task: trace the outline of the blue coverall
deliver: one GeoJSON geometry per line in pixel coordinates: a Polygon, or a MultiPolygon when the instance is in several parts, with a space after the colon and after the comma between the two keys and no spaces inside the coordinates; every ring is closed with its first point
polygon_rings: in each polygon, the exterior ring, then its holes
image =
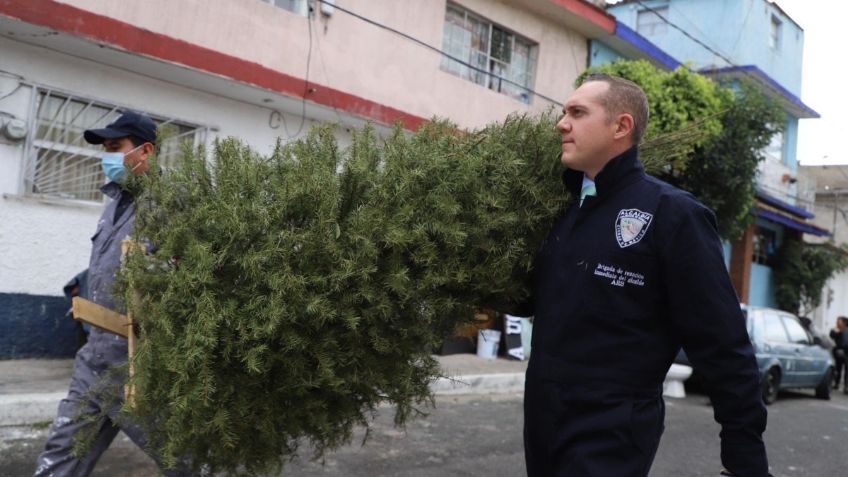
{"type": "MultiPolygon", "coordinates": [[[[128,341],[123,337],[92,327],[87,342],[76,354],[74,370],[67,397],[61,401],[44,451],[39,456],[34,477],[86,476],[90,474],[101,455],[108,447],[119,431],[123,431],[133,442],[159,463],[157,456],[148,449],[146,438],[140,427],[128,421],[125,416],[118,416],[123,402],[123,391],[126,375],[122,367],[128,362],[128,341]],[[107,417],[93,424],[100,427],[87,455],[81,459],[72,456],[74,440],[83,428],[92,424],[86,421],[83,416],[97,416],[105,410],[107,417]]],[[[88,286],[91,301],[110,309],[119,310],[119,305],[113,291],[122,255],[121,242],[132,236],[136,213],[135,205],[118,184],[111,182],[101,188],[102,192],[113,199],[103,212],[92,240],[92,250],[88,273],[88,286]],[[125,209],[116,221],[116,210],[123,197],[125,209]]],[[[186,470],[164,472],[168,476],[190,475],[186,470]]]]}

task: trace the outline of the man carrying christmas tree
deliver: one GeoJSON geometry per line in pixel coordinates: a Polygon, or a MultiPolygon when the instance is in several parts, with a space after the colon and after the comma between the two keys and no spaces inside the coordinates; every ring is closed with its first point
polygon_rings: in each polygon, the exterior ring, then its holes
{"type": "MultiPolygon", "coordinates": [[[[98,328],[92,328],[87,342],[76,355],[73,375],[67,397],[60,402],[57,415],[44,451],[38,458],[35,476],[88,476],[102,454],[121,430],[136,444],[155,458],[148,448],[146,439],[141,429],[118,414],[123,403],[123,389],[126,378],[125,366],[128,358],[128,343],[126,339],[98,328]],[[75,456],[73,450],[76,440],[86,440],[82,437],[91,439],[90,445],[82,445],[87,451],[84,457],[75,456]]],[[[132,235],[136,213],[133,193],[126,188],[128,172],[134,175],[144,174],[151,168],[148,161],[156,148],[156,127],[151,118],[128,110],[105,128],[86,130],[83,136],[88,143],[103,145],[102,168],[109,182],[101,188],[102,192],[113,199],[103,212],[92,240],[92,248],[88,277],[90,301],[116,311],[120,304],[112,291],[122,255],[122,241],[132,235]]],[[[171,471],[164,475],[188,475],[181,471],[171,471]]]]}
{"type": "Polygon", "coordinates": [[[766,411],[762,401],[757,367],[740,306],[725,267],[714,214],[688,194],[645,174],[637,149],[648,124],[649,107],[643,91],[630,81],[604,75],[590,75],[565,103],[558,128],[562,136],[562,162],[567,168],[563,179],[572,196],[581,197],[557,221],[537,254],[533,303],[534,330],[525,391],[525,455],[529,476],[647,477],[664,427],[664,405],[661,394],[664,377],[681,345],[708,385],[716,419],[721,425],[721,461],[729,474],[741,477],[767,477],[768,465],[762,435],[766,426],[766,411]]]}

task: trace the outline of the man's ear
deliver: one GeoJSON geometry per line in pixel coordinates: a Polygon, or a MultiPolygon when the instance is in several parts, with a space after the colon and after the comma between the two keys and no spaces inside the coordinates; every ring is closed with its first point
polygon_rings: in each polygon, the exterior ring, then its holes
{"type": "Polygon", "coordinates": [[[615,139],[620,139],[626,137],[631,134],[633,130],[635,125],[635,121],[632,115],[628,113],[623,113],[618,116],[616,123],[616,129],[614,135],[615,139]]]}
{"type": "Polygon", "coordinates": [[[142,154],[146,157],[148,157],[153,154],[155,150],[155,146],[151,143],[147,142],[142,145],[141,150],[142,154]]]}

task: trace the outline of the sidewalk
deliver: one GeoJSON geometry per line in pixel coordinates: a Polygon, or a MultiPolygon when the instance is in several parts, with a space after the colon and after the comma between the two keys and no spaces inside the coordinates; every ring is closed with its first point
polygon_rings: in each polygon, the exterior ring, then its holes
{"type": "MultiPolygon", "coordinates": [[[[53,421],[59,401],[66,396],[73,368],[73,360],[6,360],[0,361],[0,426],[21,425],[53,421]]],[[[484,360],[473,354],[434,356],[441,364],[444,374],[449,378],[441,378],[432,383],[431,387],[436,395],[519,393],[523,392],[524,378],[527,362],[509,360],[501,358],[493,360],[484,360]]]]}

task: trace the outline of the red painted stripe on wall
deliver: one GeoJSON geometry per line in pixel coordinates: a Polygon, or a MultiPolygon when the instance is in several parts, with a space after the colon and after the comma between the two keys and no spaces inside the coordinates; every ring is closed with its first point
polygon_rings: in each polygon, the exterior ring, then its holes
{"type": "MultiPolygon", "coordinates": [[[[140,55],[185,66],[197,70],[224,77],[296,98],[302,98],[306,89],[306,80],[273,70],[256,63],[251,62],[161,34],[153,32],[104,16],[51,0],[0,0],[0,15],[50,29],[140,55]]],[[[399,120],[406,129],[415,130],[428,120],[421,117],[338,90],[309,82],[314,91],[306,93],[306,99],[316,104],[335,108],[365,119],[384,124],[393,124],[399,120]]]]}
{"type": "Polygon", "coordinates": [[[616,30],[616,22],[615,17],[607,13],[602,9],[586,2],[582,0],[548,0],[552,3],[579,16],[601,28],[609,34],[614,34],[616,30]]]}

